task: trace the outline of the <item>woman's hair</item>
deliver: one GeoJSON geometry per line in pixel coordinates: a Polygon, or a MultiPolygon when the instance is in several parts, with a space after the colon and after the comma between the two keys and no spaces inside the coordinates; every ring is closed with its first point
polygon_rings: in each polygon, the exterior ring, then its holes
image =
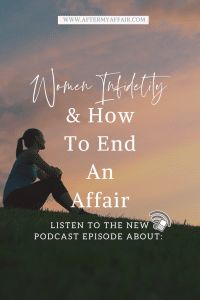
{"type": "Polygon", "coordinates": [[[23,153],[23,141],[24,139],[24,143],[27,148],[31,147],[34,143],[35,141],[35,137],[41,134],[41,131],[39,129],[31,128],[29,129],[27,129],[24,133],[22,137],[18,139],[16,151],[16,156],[17,158],[22,151],[23,153]]]}

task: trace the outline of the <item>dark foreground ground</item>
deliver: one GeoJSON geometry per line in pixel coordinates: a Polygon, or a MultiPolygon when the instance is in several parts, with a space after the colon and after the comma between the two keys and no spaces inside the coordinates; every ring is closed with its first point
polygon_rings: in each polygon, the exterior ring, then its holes
{"type": "MultiPolygon", "coordinates": [[[[93,232],[86,227],[82,229],[50,229],[50,222],[84,222],[84,227],[89,221],[102,223],[106,221],[111,222],[122,222],[124,229],[108,230],[104,232],[122,232],[125,238],[128,232],[134,233],[149,232],[155,233],[151,223],[146,230],[139,229],[126,230],[126,222],[134,220],[84,216],[76,217],[63,213],[43,211],[37,212],[22,210],[8,210],[0,208],[0,299],[5,300],[15,299],[38,300],[54,299],[85,300],[113,300],[141,300],[196,300],[200,299],[200,227],[196,227],[173,224],[171,228],[166,229],[161,238],[150,240],[107,240],[68,240],[34,240],[34,233],[56,233],[93,232]]],[[[102,228],[95,230],[96,233],[103,232],[102,228]]]]}

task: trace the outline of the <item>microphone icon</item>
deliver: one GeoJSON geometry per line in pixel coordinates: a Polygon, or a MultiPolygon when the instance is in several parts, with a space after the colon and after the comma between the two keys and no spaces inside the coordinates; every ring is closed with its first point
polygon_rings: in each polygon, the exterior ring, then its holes
{"type": "Polygon", "coordinates": [[[153,211],[149,213],[150,216],[153,223],[154,223],[153,226],[154,229],[159,231],[162,232],[164,231],[167,226],[170,227],[171,227],[171,220],[169,216],[165,213],[161,211],[157,210],[155,211],[153,211]]]}

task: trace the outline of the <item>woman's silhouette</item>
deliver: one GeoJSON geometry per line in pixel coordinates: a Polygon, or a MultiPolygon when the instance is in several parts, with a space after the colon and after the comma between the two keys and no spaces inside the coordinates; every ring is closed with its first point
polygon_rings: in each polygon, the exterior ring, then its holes
{"type": "Polygon", "coordinates": [[[18,141],[16,151],[16,160],[13,166],[6,183],[3,196],[3,201],[4,207],[25,208],[39,210],[43,205],[51,192],[56,201],[70,212],[79,214],[86,213],[83,209],[79,209],[77,206],[71,207],[73,202],[66,188],[61,180],[62,172],[59,168],[51,166],[43,160],[39,154],[39,151],[45,149],[45,140],[41,131],[34,128],[32,128],[25,131],[22,137],[18,141]],[[23,140],[27,149],[23,150],[23,140]],[[34,182],[36,178],[41,180],[34,182]]]}

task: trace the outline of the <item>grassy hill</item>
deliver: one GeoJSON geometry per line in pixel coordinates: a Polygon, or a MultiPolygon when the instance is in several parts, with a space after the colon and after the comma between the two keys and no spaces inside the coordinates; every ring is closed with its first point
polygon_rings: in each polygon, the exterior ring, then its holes
{"type": "MultiPolygon", "coordinates": [[[[83,229],[50,229],[50,222],[83,222],[100,222],[101,226],[105,222],[122,222],[124,229],[103,230],[106,232],[121,232],[126,236],[128,231],[132,233],[148,232],[155,233],[150,222],[148,230],[136,229],[129,230],[125,229],[126,222],[135,220],[109,218],[92,216],[73,216],[66,213],[43,211],[36,212],[32,211],[0,208],[0,274],[1,278],[0,299],[31,300],[59,299],[88,300],[112,299],[117,300],[141,299],[152,300],[195,300],[200,299],[199,271],[200,265],[200,227],[173,224],[171,228],[166,229],[161,239],[145,240],[84,240],[80,238],[76,240],[34,240],[34,233],[50,233],[89,232],[87,226],[83,229]]],[[[89,231],[92,232],[102,232],[102,228],[89,231]]]]}

